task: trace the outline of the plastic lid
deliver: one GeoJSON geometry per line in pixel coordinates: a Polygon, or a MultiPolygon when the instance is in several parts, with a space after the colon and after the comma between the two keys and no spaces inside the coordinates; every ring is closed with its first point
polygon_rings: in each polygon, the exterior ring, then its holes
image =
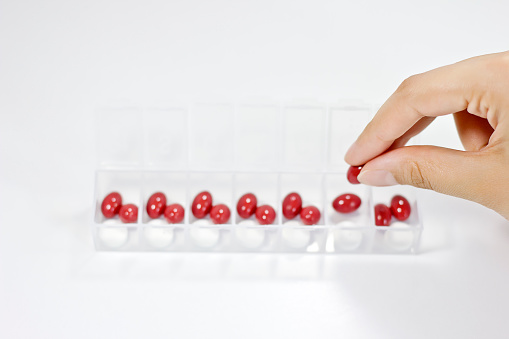
{"type": "Polygon", "coordinates": [[[224,104],[196,104],[189,107],[176,107],[161,109],[141,109],[137,108],[103,109],[97,111],[97,147],[98,169],[146,169],[188,171],[288,171],[292,172],[345,171],[348,166],[343,159],[345,152],[369,120],[371,113],[370,106],[343,107],[339,106],[303,105],[245,104],[240,105],[224,104]]]}

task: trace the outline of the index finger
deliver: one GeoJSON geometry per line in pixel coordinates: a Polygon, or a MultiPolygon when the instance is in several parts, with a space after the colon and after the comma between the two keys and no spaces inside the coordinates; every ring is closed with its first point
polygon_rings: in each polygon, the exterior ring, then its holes
{"type": "Polygon", "coordinates": [[[424,117],[435,117],[453,113],[467,109],[471,95],[470,79],[473,67],[468,62],[464,61],[459,63],[435,69],[428,72],[412,76],[404,81],[395,92],[384,104],[347,152],[344,160],[351,165],[362,165],[384,152],[399,138],[403,135],[424,117]]]}

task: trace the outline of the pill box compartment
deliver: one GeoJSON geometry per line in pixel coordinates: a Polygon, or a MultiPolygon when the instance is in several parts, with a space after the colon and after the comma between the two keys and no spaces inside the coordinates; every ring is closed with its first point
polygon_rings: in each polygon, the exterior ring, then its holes
{"type": "MultiPolygon", "coordinates": [[[[373,240],[374,248],[372,250],[378,253],[416,253],[422,230],[422,223],[416,197],[416,191],[412,187],[406,186],[393,186],[391,187],[381,187],[373,188],[372,193],[372,200],[374,205],[381,203],[390,207],[392,198],[397,195],[401,195],[407,199],[410,204],[411,210],[408,220],[401,221],[392,216],[389,226],[375,226],[375,234],[373,240]]],[[[375,217],[373,213],[373,221],[375,217]]]]}
{"type": "Polygon", "coordinates": [[[96,173],[94,198],[95,210],[92,225],[92,232],[97,250],[120,251],[218,252],[351,253],[417,253],[422,227],[415,191],[409,187],[394,187],[376,190],[363,185],[352,185],[346,179],[347,164],[343,160],[344,153],[371,117],[370,106],[282,105],[250,104],[202,104],[156,109],[129,108],[97,110],[98,169],[96,173]],[[409,219],[403,223],[393,219],[391,226],[382,228],[374,224],[373,206],[381,201],[387,205],[394,194],[401,194],[411,202],[412,213],[409,219]],[[223,225],[214,225],[209,216],[199,220],[191,214],[191,205],[196,194],[206,190],[212,194],[214,204],[223,203],[229,207],[231,214],[229,221],[223,225]],[[164,217],[151,220],[146,211],[147,199],[155,192],[163,192],[167,198],[167,204],[180,203],[185,209],[185,219],[180,224],[169,224],[164,217]],[[303,206],[313,205],[320,210],[321,217],[317,225],[305,226],[298,217],[288,221],[282,214],[282,201],[289,192],[298,192],[303,200],[303,206]],[[101,213],[101,202],[106,195],[114,191],[121,193],[124,203],[133,203],[139,207],[137,223],[123,224],[118,217],[107,219],[101,213]],[[255,193],[259,205],[268,204],[276,210],[276,219],[272,225],[259,225],[254,216],[243,220],[237,213],[236,206],[239,198],[246,193],[255,193]],[[358,195],[363,202],[356,212],[341,214],[332,209],[332,201],[344,192],[358,195]]]}
{"type": "Polygon", "coordinates": [[[373,206],[372,201],[371,190],[368,186],[362,185],[353,185],[348,182],[344,173],[330,173],[325,176],[323,192],[325,197],[324,201],[325,209],[325,220],[328,227],[326,246],[326,252],[333,253],[369,253],[372,249],[372,241],[374,230],[371,214],[373,206]],[[361,205],[357,210],[350,213],[343,214],[338,212],[333,208],[332,203],[339,195],[348,193],[357,195],[361,200],[361,205]]]}
{"type": "Polygon", "coordinates": [[[254,173],[247,172],[243,173],[235,173],[234,180],[233,201],[234,203],[232,211],[233,220],[235,225],[233,233],[234,239],[232,250],[237,251],[251,250],[261,252],[267,252],[276,251],[278,247],[279,229],[273,226],[280,224],[281,210],[279,202],[280,184],[280,177],[278,173],[271,172],[265,173],[254,173]],[[276,212],[276,219],[272,225],[259,225],[254,215],[245,219],[240,217],[237,211],[237,202],[245,193],[253,193],[257,198],[257,206],[268,205],[274,208],[276,212]]]}
{"type": "Polygon", "coordinates": [[[101,211],[101,204],[104,197],[111,192],[115,191],[120,193],[123,199],[122,204],[131,203],[139,207],[141,194],[142,174],[138,171],[97,171],[95,179],[95,202],[94,225],[99,226],[93,228],[93,234],[96,248],[99,250],[112,250],[131,251],[140,249],[139,236],[139,226],[140,215],[138,212],[138,222],[134,223],[122,223],[118,215],[110,219],[105,218],[101,211]]]}
{"type": "Polygon", "coordinates": [[[185,241],[184,236],[185,232],[186,216],[182,222],[177,224],[170,224],[163,216],[153,219],[148,216],[147,209],[148,200],[153,193],[160,192],[165,194],[167,201],[167,205],[174,204],[179,204],[185,208],[188,200],[187,196],[188,192],[187,181],[188,183],[188,173],[184,172],[162,171],[144,171],[143,178],[141,195],[143,203],[140,210],[141,218],[140,238],[141,244],[141,249],[149,251],[166,250],[174,250],[185,247],[185,241]]]}

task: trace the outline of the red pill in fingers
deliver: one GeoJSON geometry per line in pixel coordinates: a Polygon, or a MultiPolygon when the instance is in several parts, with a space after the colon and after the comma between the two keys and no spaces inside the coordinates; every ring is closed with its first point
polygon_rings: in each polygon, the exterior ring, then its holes
{"type": "Polygon", "coordinates": [[[174,224],[182,222],[184,218],[185,214],[185,212],[183,206],[179,204],[175,203],[167,206],[164,211],[164,216],[168,223],[174,224]]]}
{"type": "Polygon", "coordinates": [[[360,184],[360,183],[357,178],[363,166],[350,166],[347,172],[347,180],[352,184],[360,184]]]}
{"type": "Polygon", "coordinates": [[[392,198],[391,203],[391,210],[392,214],[397,220],[404,221],[408,219],[411,213],[411,206],[407,199],[401,195],[397,195],[392,198]]]}
{"type": "Polygon", "coordinates": [[[159,218],[163,214],[166,207],[166,204],[167,200],[165,195],[161,192],[158,192],[151,195],[148,200],[146,210],[147,208],[147,213],[149,217],[155,219],[155,218],[159,218]]]}
{"type": "Polygon", "coordinates": [[[214,224],[223,224],[227,223],[230,217],[230,210],[227,205],[221,204],[219,204],[211,208],[210,215],[210,216],[214,224]]]}
{"type": "Polygon", "coordinates": [[[260,225],[269,225],[273,223],[276,217],[276,213],[274,209],[271,206],[267,205],[262,205],[256,209],[255,216],[257,220],[260,225]]]}
{"type": "Polygon", "coordinates": [[[383,204],[378,204],[374,206],[375,218],[375,225],[378,226],[389,226],[390,224],[392,215],[389,207],[383,204]]]}
{"type": "Polygon", "coordinates": [[[313,225],[318,223],[320,219],[321,215],[320,211],[314,206],[303,207],[300,213],[301,221],[306,225],[313,225]]]}
{"type": "Polygon", "coordinates": [[[134,223],[137,221],[138,213],[138,208],[136,205],[132,204],[126,204],[121,207],[119,214],[120,220],[124,223],[134,223]]]}
{"type": "Polygon", "coordinates": [[[237,206],[237,211],[240,217],[243,218],[248,218],[253,215],[256,211],[257,207],[257,199],[255,195],[251,193],[247,193],[242,196],[239,200],[237,206]]]}
{"type": "Polygon", "coordinates": [[[284,199],[282,205],[282,212],[285,218],[290,219],[292,219],[296,217],[301,212],[302,206],[302,200],[299,194],[294,192],[292,192],[287,195],[284,199]]]}
{"type": "Polygon", "coordinates": [[[361,203],[361,198],[356,195],[352,193],[346,193],[339,196],[335,199],[333,200],[332,205],[335,210],[340,213],[350,213],[355,211],[360,207],[361,203]]]}
{"type": "Polygon", "coordinates": [[[192,213],[196,218],[201,219],[203,218],[211,211],[212,207],[212,197],[210,193],[206,191],[203,191],[198,194],[194,199],[191,207],[192,213]]]}
{"type": "Polygon", "coordinates": [[[103,200],[101,206],[101,211],[105,218],[112,218],[117,214],[118,214],[121,208],[122,204],[122,199],[121,195],[117,192],[110,192],[103,200]]]}

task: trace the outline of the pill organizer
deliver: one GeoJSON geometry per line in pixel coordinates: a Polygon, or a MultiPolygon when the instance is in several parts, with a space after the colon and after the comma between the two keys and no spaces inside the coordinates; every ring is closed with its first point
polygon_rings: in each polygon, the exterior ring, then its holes
{"type": "Polygon", "coordinates": [[[372,116],[373,108],[369,105],[331,105],[309,104],[242,103],[238,104],[191,104],[160,109],[144,108],[110,108],[97,110],[97,170],[95,174],[94,209],[92,232],[96,249],[100,251],[227,252],[304,253],[417,253],[422,226],[415,190],[407,186],[379,188],[350,184],[346,178],[347,165],[343,159],[345,152],[372,116]],[[214,204],[224,203],[230,208],[231,216],[227,224],[214,225],[209,216],[198,220],[191,214],[191,204],[196,194],[208,190],[212,195],[214,204]],[[304,206],[315,205],[322,213],[317,225],[306,226],[297,218],[288,221],[281,213],[283,199],[290,191],[301,194],[304,206]],[[402,223],[393,217],[390,227],[374,226],[374,205],[380,203],[390,206],[391,198],[400,193],[409,200],[412,210],[410,218],[402,223]],[[147,200],[154,192],[164,192],[168,204],[179,203],[185,208],[185,217],[181,224],[169,224],[163,217],[152,219],[148,217],[146,209],[147,200]],[[259,205],[268,204],[276,210],[276,219],[272,225],[259,225],[254,216],[243,220],[237,213],[236,206],[239,198],[246,193],[255,193],[259,205]],[[139,208],[137,223],[123,224],[117,216],[107,219],[101,214],[101,202],[107,194],[114,191],[122,194],[123,204],[132,203],[139,208]],[[332,209],[332,201],[343,193],[354,193],[362,199],[361,207],[353,213],[341,214],[332,209]]]}

